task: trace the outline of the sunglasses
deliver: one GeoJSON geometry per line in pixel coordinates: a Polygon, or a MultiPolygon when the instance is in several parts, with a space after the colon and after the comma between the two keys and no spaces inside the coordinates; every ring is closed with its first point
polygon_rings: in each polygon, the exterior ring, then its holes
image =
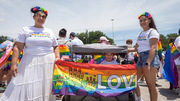
{"type": "Polygon", "coordinates": [[[43,15],[42,17],[40,14],[36,14],[36,17],[40,18],[43,17],[41,18],[46,19],[47,16],[43,15]]]}

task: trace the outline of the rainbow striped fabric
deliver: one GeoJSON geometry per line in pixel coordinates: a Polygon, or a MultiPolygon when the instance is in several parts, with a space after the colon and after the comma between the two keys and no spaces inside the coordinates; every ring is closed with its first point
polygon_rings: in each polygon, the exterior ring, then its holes
{"type": "Polygon", "coordinates": [[[180,54],[179,51],[178,51],[173,43],[169,43],[171,44],[168,44],[166,52],[167,50],[168,52],[169,47],[171,52],[171,53],[174,59],[175,60],[178,56],[179,58],[180,54]]]}
{"type": "Polygon", "coordinates": [[[158,52],[159,58],[161,61],[162,57],[162,46],[161,41],[158,41],[158,52]]]}
{"type": "Polygon", "coordinates": [[[180,55],[179,51],[176,49],[175,45],[173,45],[170,47],[171,53],[174,59],[178,58],[180,55]]]}
{"type": "Polygon", "coordinates": [[[8,45],[5,52],[1,58],[0,59],[0,69],[3,68],[6,62],[10,55],[12,51],[12,46],[10,45],[8,45]]]}
{"type": "MultiPolygon", "coordinates": [[[[13,51],[11,51],[10,55],[7,60],[3,67],[4,70],[10,70],[11,66],[12,57],[13,51]]],[[[21,59],[23,55],[23,52],[21,52],[19,58],[17,62],[17,66],[19,64],[21,59]]]]}
{"type": "Polygon", "coordinates": [[[95,55],[94,58],[96,62],[96,64],[100,64],[104,59],[105,61],[105,56],[101,55],[95,55]]]}
{"type": "Polygon", "coordinates": [[[177,68],[174,61],[178,56],[179,58],[179,51],[176,49],[175,44],[174,46],[171,42],[167,47],[167,50],[165,56],[165,63],[163,69],[163,74],[162,72],[164,79],[166,79],[173,84],[176,89],[178,85],[178,75],[177,68]]]}
{"type": "Polygon", "coordinates": [[[59,60],[56,63],[54,71],[53,81],[52,88],[52,94],[71,95],[94,96],[100,97],[102,96],[106,97],[115,96],[119,96],[126,93],[130,92],[135,89],[135,88],[137,84],[136,67],[137,66],[128,64],[126,65],[108,65],[96,64],[82,63],[59,60]]]}
{"type": "Polygon", "coordinates": [[[65,45],[59,45],[60,59],[63,55],[71,57],[71,54],[67,46],[65,45]]]}
{"type": "Polygon", "coordinates": [[[105,61],[105,56],[101,55],[94,55],[94,58],[88,63],[94,64],[95,63],[96,64],[100,64],[104,59],[105,61]]]}

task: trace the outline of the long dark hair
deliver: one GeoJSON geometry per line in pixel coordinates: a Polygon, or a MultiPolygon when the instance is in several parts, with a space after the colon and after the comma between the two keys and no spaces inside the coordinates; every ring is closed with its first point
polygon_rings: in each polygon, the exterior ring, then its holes
{"type": "MultiPolygon", "coordinates": [[[[151,28],[153,28],[157,30],[153,17],[151,16],[152,17],[148,19],[151,19],[151,23],[150,21],[149,26],[151,28]]],[[[146,13],[150,14],[151,13],[145,12],[146,13]]]]}

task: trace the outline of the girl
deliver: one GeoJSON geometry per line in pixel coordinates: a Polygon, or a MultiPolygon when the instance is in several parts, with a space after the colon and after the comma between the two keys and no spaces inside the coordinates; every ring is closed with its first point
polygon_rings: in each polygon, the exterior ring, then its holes
{"type": "MultiPolygon", "coordinates": [[[[136,63],[137,69],[137,80],[139,80],[144,74],[146,81],[149,91],[150,95],[150,100],[153,101],[157,101],[157,91],[155,85],[155,81],[156,77],[157,69],[158,68],[160,63],[157,49],[158,45],[159,36],[160,36],[157,30],[153,19],[151,15],[147,12],[144,13],[143,13],[138,17],[140,24],[141,28],[142,26],[143,31],[138,35],[137,40],[137,42],[134,51],[137,50],[139,54],[139,58],[137,64],[136,63]]],[[[142,101],[141,97],[140,90],[139,86],[137,84],[137,88],[135,90],[138,100],[138,101],[142,101]]],[[[129,49],[129,51],[132,51],[134,49],[129,49]]]]}

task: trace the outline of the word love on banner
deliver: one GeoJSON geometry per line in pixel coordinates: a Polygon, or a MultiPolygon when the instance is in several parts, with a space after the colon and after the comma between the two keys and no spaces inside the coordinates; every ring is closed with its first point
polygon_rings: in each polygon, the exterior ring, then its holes
{"type": "Polygon", "coordinates": [[[55,69],[54,70],[52,92],[54,94],[69,95],[73,95],[92,96],[96,96],[100,97],[102,96],[106,97],[119,96],[126,93],[130,92],[135,89],[135,88],[137,84],[137,73],[135,65],[128,64],[126,65],[110,65],[94,64],[82,63],[59,60],[58,60],[55,65],[55,69]]]}

